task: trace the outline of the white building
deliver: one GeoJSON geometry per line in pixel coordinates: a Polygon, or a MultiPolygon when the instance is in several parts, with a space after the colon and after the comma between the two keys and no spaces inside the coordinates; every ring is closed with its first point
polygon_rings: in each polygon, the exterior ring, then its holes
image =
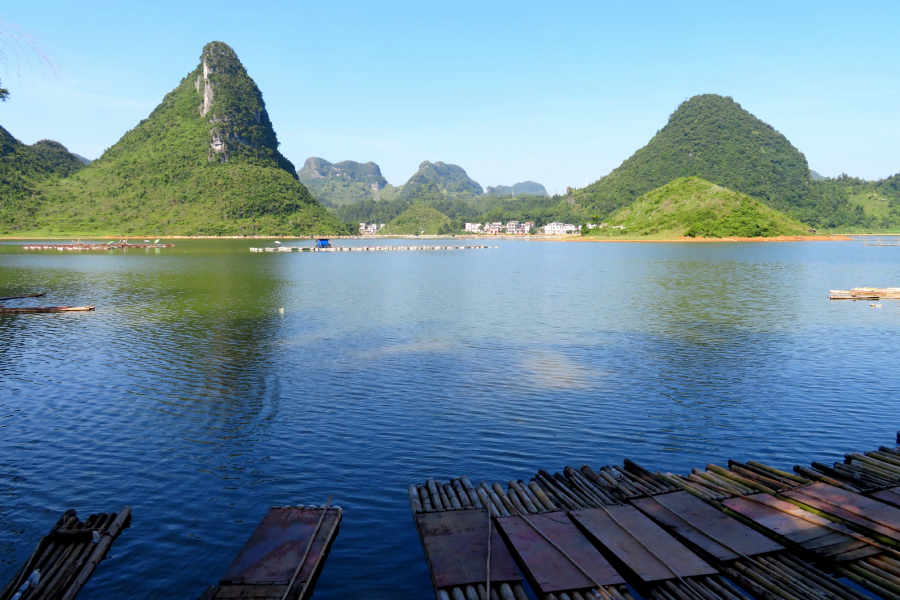
{"type": "Polygon", "coordinates": [[[519,233],[519,229],[520,223],[517,221],[509,221],[506,225],[506,234],[514,234],[519,233]]]}
{"type": "Polygon", "coordinates": [[[482,227],[482,223],[465,223],[465,232],[477,233],[481,232],[482,227]]]}
{"type": "Polygon", "coordinates": [[[548,235],[559,235],[564,234],[577,233],[579,229],[578,227],[572,224],[566,224],[559,222],[554,222],[544,226],[544,233],[548,235]]]}
{"type": "Polygon", "coordinates": [[[492,223],[485,223],[485,227],[486,233],[495,235],[500,233],[501,229],[503,225],[501,222],[494,222],[492,223]]]}
{"type": "Polygon", "coordinates": [[[372,235],[376,234],[379,230],[385,226],[385,224],[380,224],[374,223],[368,224],[364,223],[360,223],[360,227],[359,229],[360,235],[372,235]]]}

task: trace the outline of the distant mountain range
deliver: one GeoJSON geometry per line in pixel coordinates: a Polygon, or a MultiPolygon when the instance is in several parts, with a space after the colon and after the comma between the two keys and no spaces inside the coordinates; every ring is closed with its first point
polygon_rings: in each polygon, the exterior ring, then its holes
{"type": "Polygon", "coordinates": [[[549,196],[544,186],[538,183],[526,181],[525,182],[517,183],[512,186],[505,186],[487,187],[486,195],[508,196],[528,195],[543,196],[549,196]]]}

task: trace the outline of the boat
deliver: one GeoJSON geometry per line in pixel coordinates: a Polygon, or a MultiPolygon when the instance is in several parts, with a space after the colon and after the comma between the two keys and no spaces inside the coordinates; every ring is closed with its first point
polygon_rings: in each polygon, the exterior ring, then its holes
{"type": "Polygon", "coordinates": [[[86,312],[95,310],[95,306],[81,306],[77,307],[67,306],[59,306],[55,307],[0,307],[0,314],[29,313],[48,313],[71,312],[86,312]]]}

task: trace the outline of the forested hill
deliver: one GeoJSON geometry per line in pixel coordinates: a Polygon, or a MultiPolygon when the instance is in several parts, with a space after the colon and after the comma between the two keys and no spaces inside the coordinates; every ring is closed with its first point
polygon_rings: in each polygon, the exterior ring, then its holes
{"type": "Polygon", "coordinates": [[[361,163],[350,160],[333,163],[319,157],[309,157],[297,174],[299,179],[317,199],[331,205],[338,206],[375,198],[393,197],[397,190],[383,176],[378,165],[373,162],[361,163]]]}
{"type": "Polygon", "coordinates": [[[199,63],[144,121],[131,130],[99,158],[72,176],[42,185],[40,192],[44,210],[37,218],[36,226],[51,231],[105,232],[171,235],[225,235],[335,233],[345,228],[316,201],[298,179],[293,164],[279,152],[277,136],[267,113],[262,94],[231,48],[220,41],[205,45],[199,63]]]}
{"type": "Polygon", "coordinates": [[[0,233],[8,233],[22,230],[30,227],[39,211],[40,204],[36,197],[39,184],[46,179],[73,173],[84,166],[77,156],[71,153],[60,143],[49,140],[42,140],[32,145],[23,144],[0,125],[0,233]]]}
{"type": "Polygon", "coordinates": [[[477,182],[471,179],[463,168],[453,164],[448,164],[441,161],[434,162],[424,161],[419,166],[418,170],[402,188],[400,194],[401,198],[431,198],[437,194],[447,197],[455,198],[481,196],[483,192],[482,186],[477,182]]]}
{"type": "Polygon", "coordinates": [[[549,196],[544,185],[530,181],[517,183],[512,186],[505,186],[501,185],[493,187],[489,186],[486,191],[486,195],[513,196],[524,195],[545,196],[549,196]]]}
{"type": "Polygon", "coordinates": [[[575,193],[576,201],[604,214],[631,203],[638,197],[679,177],[696,176],[721,186],[750,195],[780,210],[791,211],[804,203],[809,190],[810,171],[805,158],[781,133],[755,117],[730,98],[712,94],[693,97],[682,103],[670,117],[668,122],[648,143],[609,174],[593,184],[575,193]]]}

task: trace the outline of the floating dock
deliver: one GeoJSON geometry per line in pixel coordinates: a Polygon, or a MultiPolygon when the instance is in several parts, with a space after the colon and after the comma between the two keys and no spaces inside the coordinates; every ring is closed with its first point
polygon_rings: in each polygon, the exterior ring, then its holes
{"type": "Polygon", "coordinates": [[[126,506],[118,513],[93,514],[84,523],[78,519],[75,510],[67,510],[46,536],[41,539],[34,551],[13,577],[0,591],[0,600],[72,600],[88,581],[99,563],[103,560],[112,544],[129,524],[131,515],[130,507],[126,506]]]}
{"type": "Polygon", "coordinates": [[[863,287],[857,287],[850,290],[830,290],[829,297],[832,300],[871,300],[894,299],[900,299],[900,288],[896,287],[883,288],[863,287]]]}
{"type": "Polygon", "coordinates": [[[152,244],[112,243],[110,244],[33,244],[22,246],[26,250],[47,250],[70,251],[124,249],[161,248],[173,247],[175,244],[168,243],[164,244],[152,244]]]}
{"type": "Polygon", "coordinates": [[[794,466],[795,475],[755,461],[730,461],[727,468],[711,464],[685,475],[651,472],[628,460],[621,466],[567,468],[555,475],[540,469],[530,481],[509,481],[505,490],[498,482],[473,485],[465,475],[444,483],[433,479],[408,488],[410,505],[439,600],[521,600],[528,596],[505,557],[509,554],[540,600],[631,600],[628,587],[653,600],[738,600],[748,595],[759,600],[872,600],[846,580],[886,600],[900,600],[900,448],[881,447],[877,451],[847,454],[843,464],[794,466]],[[499,529],[503,545],[498,548],[494,535],[490,547],[505,558],[487,571],[488,530],[499,529]]]}
{"type": "Polygon", "coordinates": [[[327,504],[321,507],[309,506],[271,508],[226,571],[217,585],[207,587],[199,600],[247,599],[268,600],[304,600],[311,597],[315,583],[338,532],[343,512],[339,507],[331,507],[327,504]]]}
{"type": "Polygon", "coordinates": [[[456,245],[442,246],[434,245],[416,246],[394,245],[381,245],[377,246],[344,246],[323,248],[311,247],[288,246],[266,247],[251,247],[250,252],[344,252],[353,251],[357,252],[366,251],[414,251],[437,250],[464,250],[487,249],[493,248],[491,246],[483,245],[456,245]]]}
{"type": "Polygon", "coordinates": [[[45,313],[80,312],[88,312],[96,310],[94,306],[81,306],[77,307],[67,306],[58,306],[54,307],[0,307],[0,314],[22,314],[45,313]]]}

